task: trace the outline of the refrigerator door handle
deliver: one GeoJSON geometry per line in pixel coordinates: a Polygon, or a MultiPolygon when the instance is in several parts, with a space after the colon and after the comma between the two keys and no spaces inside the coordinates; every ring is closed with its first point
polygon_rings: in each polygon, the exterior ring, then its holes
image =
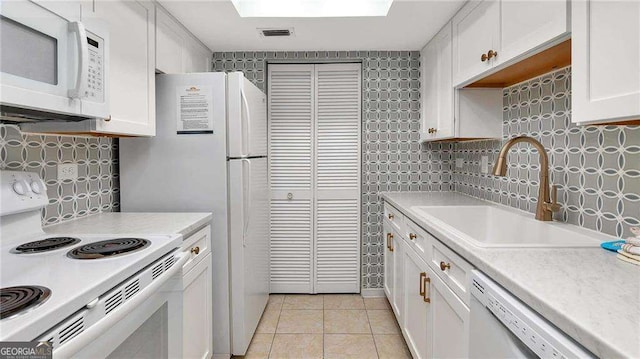
{"type": "Polygon", "coordinates": [[[245,94],[244,90],[241,90],[241,97],[243,108],[243,114],[245,114],[246,122],[246,140],[243,145],[246,145],[246,152],[243,154],[248,156],[252,154],[250,152],[251,146],[251,123],[249,106],[247,98],[245,94]]]}
{"type": "Polygon", "coordinates": [[[244,217],[243,240],[243,246],[246,246],[246,239],[250,218],[250,211],[249,207],[251,202],[251,184],[252,186],[251,179],[252,174],[251,167],[251,162],[249,159],[243,158],[242,163],[247,163],[247,185],[243,197],[244,201],[243,206],[244,217]]]}

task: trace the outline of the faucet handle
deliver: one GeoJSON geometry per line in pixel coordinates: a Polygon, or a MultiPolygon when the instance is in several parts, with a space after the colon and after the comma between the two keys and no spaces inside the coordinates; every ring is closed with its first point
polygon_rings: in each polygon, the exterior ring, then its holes
{"type": "Polygon", "coordinates": [[[552,211],[552,212],[556,212],[560,210],[560,205],[558,202],[558,185],[551,185],[551,202],[547,204],[548,209],[552,211]]]}

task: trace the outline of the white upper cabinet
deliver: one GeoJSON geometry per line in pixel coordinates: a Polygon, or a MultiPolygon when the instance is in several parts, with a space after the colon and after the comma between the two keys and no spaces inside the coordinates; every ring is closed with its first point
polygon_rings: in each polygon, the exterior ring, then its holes
{"type": "Polygon", "coordinates": [[[567,0],[532,1],[528,0],[471,0],[453,18],[453,82],[456,87],[463,87],[476,80],[491,74],[550,47],[568,38],[570,30],[570,20],[567,0]]]}
{"type": "Polygon", "coordinates": [[[203,72],[209,71],[212,58],[212,52],[202,44],[162,7],[157,4],[156,9],[156,69],[163,73],[180,73],[203,72]]]}
{"type": "Polygon", "coordinates": [[[534,1],[530,0],[501,0],[501,7],[500,51],[496,59],[496,64],[502,64],[518,58],[557,38],[561,38],[570,31],[569,10],[569,3],[565,0],[534,1]]]}
{"type": "Polygon", "coordinates": [[[459,138],[500,138],[502,133],[502,89],[454,89],[452,81],[452,24],[448,23],[425,47],[421,52],[422,120],[420,133],[422,142],[459,138]]]}
{"type": "Polygon", "coordinates": [[[500,47],[500,3],[495,0],[483,0],[481,1],[470,1],[455,15],[452,21],[453,31],[453,75],[455,84],[460,84],[492,68],[495,57],[489,58],[487,54],[491,49],[499,53],[500,47]]]}
{"type": "Polygon", "coordinates": [[[640,1],[595,1],[583,0],[572,2],[572,122],[583,124],[611,122],[640,119],[640,1]]]}
{"type": "Polygon", "coordinates": [[[100,0],[94,2],[92,6],[82,6],[82,13],[83,21],[94,19],[105,22],[109,29],[110,38],[109,51],[110,71],[108,80],[110,95],[110,118],[96,120],[94,132],[118,135],[149,136],[155,136],[155,12],[153,3],[148,1],[100,0]]]}
{"type": "Polygon", "coordinates": [[[451,23],[448,23],[425,47],[421,53],[421,62],[423,78],[421,82],[423,98],[423,118],[421,140],[427,140],[441,139],[454,137],[453,104],[454,90],[452,84],[452,64],[451,23]]]}

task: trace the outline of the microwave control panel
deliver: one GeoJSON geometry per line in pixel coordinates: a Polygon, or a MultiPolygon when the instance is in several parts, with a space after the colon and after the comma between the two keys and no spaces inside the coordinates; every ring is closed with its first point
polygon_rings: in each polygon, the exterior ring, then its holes
{"type": "Polygon", "coordinates": [[[104,102],[105,83],[104,78],[105,74],[104,69],[104,62],[105,58],[104,53],[104,40],[101,38],[87,31],[87,38],[89,59],[87,84],[85,92],[85,98],[95,102],[104,102]]]}

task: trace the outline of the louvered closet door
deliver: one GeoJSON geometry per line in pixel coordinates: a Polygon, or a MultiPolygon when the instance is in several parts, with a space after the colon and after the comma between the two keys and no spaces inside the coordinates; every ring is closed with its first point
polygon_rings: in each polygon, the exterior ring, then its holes
{"type": "Polygon", "coordinates": [[[360,222],[359,218],[360,194],[361,71],[360,64],[320,64],[315,67],[316,85],[315,177],[315,274],[315,291],[319,293],[360,292],[360,222]]]}
{"type": "Polygon", "coordinates": [[[276,65],[269,65],[270,178],[272,195],[271,210],[271,293],[321,293],[360,292],[360,137],[361,69],[359,64],[276,65]]]}
{"type": "Polygon", "coordinates": [[[314,65],[270,65],[268,81],[269,113],[269,146],[271,197],[271,247],[270,251],[271,273],[271,293],[313,293],[313,231],[312,172],[313,168],[312,153],[314,103],[314,65]]]}

